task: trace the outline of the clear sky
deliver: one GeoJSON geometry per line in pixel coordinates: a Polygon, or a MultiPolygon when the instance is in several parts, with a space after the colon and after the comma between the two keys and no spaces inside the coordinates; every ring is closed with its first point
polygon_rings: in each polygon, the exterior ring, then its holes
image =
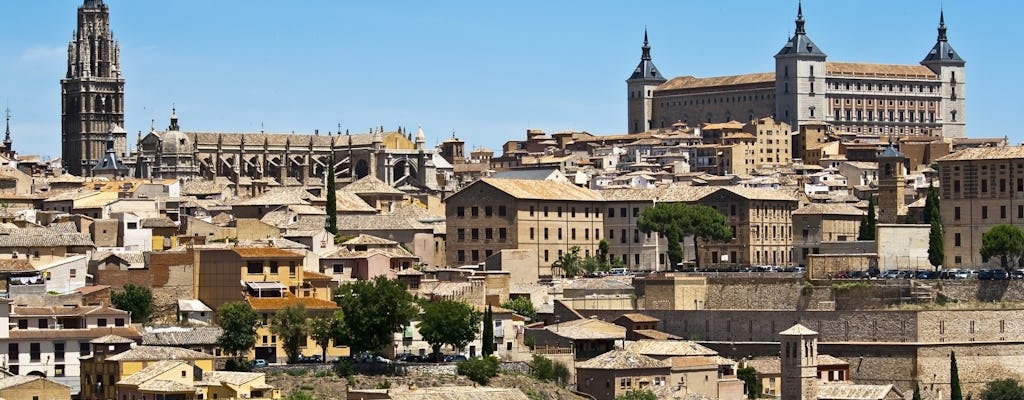
{"type": "MultiPolygon", "coordinates": [[[[667,77],[691,75],[700,77],[774,71],[774,56],[793,29],[796,7],[794,0],[642,1],[423,1],[105,0],[111,11],[111,26],[121,46],[121,63],[126,82],[126,127],[132,147],[136,131],[147,131],[153,118],[159,130],[166,127],[172,104],[176,105],[182,130],[295,132],[336,131],[338,124],[356,134],[382,124],[387,130],[422,125],[431,146],[454,133],[471,148],[482,146],[498,150],[505,141],[523,139],[529,127],[547,131],[584,130],[598,135],[626,132],[626,79],[638,62],[644,27],[649,30],[654,62],[667,77]]],[[[9,106],[15,148],[22,154],[60,155],[60,81],[66,70],[66,51],[81,0],[5,0],[0,30],[0,107],[9,106]]],[[[1012,1],[947,1],[943,4],[951,44],[967,62],[967,124],[969,137],[1008,137],[1015,144],[1024,138],[1014,117],[1020,108],[1012,93],[1024,93],[1020,28],[1023,3],[1012,1]]],[[[808,34],[834,61],[917,64],[935,42],[940,1],[810,0],[803,2],[808,34]]]]}

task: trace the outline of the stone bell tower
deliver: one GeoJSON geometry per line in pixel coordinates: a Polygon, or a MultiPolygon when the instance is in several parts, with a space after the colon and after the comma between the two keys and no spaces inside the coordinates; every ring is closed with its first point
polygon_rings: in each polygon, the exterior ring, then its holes
{"type": "Polygon", "coordinates": [[[817,341],[818,333],[807,328],[800,324],[796,325],[780,333],[781,361],[781,400],[817,400],[817,341]]]}

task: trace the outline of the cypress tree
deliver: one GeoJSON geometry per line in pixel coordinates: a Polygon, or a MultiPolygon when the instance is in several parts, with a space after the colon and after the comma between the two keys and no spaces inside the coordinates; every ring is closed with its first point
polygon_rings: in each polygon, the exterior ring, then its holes
{"type": "Polygon", "coordinates": [[[939,199],[931,182],[926,200],[925,211],[927,221],[930,225],[928,255],[929,262],[937,269],[944,262],[943,229],[941,219],[939,199]]]}
{"type": "Polygon", "coordinates": [[[487,357],[494,353],[494,328],[492,310],[491,306],[489,304],[484,313],[483,320],[482,343],[482,356],[487,357]]]}
{"type": "Polygon", "coordinates": [[[921,397],[919,385],[915,382],[915,383],[912,400],[922,400],[922,397],[921,397]]]}
{"type": "Polygon", "coordinates": [[[333,235],[337,235],[338,231],[337,224],[336,184],[335,179],[334,158],[332,154],[330,158],[327,173],[327,185],[326,189],[327,193],[326,200],[326,205],[327,223],[325,229],[333,235]]]}
{"type": "Polygon", "coordinates": [[[950,380],[950,400],[963,400],[962,391],[958,374],[958,369],[955,356],[955,352],[951,352],[950,380]]]}
{"type": "Polygon", "coordinates": [[[867,214],[862,218],[859,229],[858,240],[875,240],[876,221],[875,206],[875,199],[873,195],[869,199],[867,214]]]}

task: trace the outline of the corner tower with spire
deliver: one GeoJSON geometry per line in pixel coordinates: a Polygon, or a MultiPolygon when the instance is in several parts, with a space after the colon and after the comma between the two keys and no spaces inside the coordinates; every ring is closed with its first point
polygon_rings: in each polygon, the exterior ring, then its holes
{"type": "Polygon", "coordinates": [[[641,60],[631,76],[626,80],[628,95],[628,133],[640,133],[652,128],[653,123],[652,119],[653,97],[655,88],[667,81],[653,64],[650,52],[651,48],[649,44],[647,32],[645,28],[641,60]]]}
{"type": "Polygon", "coordinates": [[[936,116],[942,121],[942,137],[966,137],[965,62],[952,47],[949,43],[944,18],[944,11],[940,10],[937,41],[921,62],[925,66],[938,75],[941,82],[940,116],[936,116]]]}
{"type": "Polygon", "coordinates": [[[823,121],[827,112],[826,89],[826,54],[807,36],[802,9],[802,4],[798,2],[798,9],[794,33],[775,56],[776,64],[775,119],[790,124],[793,130],[798,131],[801,124],[813,121],[823,121]]]}
{"type": "MultiPolygon", "coordinates": [[[[88,175],[93,168],[107,153],[107,138],[112,126],[124,126],[124,83],[119,62],[119,44],[113,37],[110,27],[108,6],[101,0],[85,0],[78,10],[77,27],[69,44],[66,77],[61,80],[62,114],[62,160],[65,170],[69,173],[80,176],[88,175]]],[[[114,133],[113,137],[115,153],[122,157],[126,155],[126,133],[114,133]]]]}

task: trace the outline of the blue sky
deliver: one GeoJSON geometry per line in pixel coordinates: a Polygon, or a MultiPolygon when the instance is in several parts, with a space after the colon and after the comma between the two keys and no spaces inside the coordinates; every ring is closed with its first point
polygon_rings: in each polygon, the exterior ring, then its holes
{"type": "MultiPolygon", "coordinates": [[[[121,46],[123,72],[126,79],[126,128],[133,146],[136,131],[147,131],[153,118],[160,129],[165,128],[172,103],[176,105],[183,130],[300,132],[335,131],[338,124],[356,134],[382,124],[387,130],[422,125],[431,146],[454,133],[471,148],[481,146],[498,150],[505,141],[522,139],[529,127],[547,131],[584,130],[598,135],[626,132],[625,80],[638,62],[644,26],[649,30],[654,61],[665,76],[711,76],[773,71],[773,57],[794,27],[796,1],[518,1],[498,2],[438,1],[356,2],[344,1],[182,0],[171,1],[105,0],[111,10],[111,26],[121,46]]],[[[20,153],[59,157],[60,133],[59,81],[65,73],[67,48],[81,0],[7,0],[0,44],[0,107],[10,107],[15,147],[20,153]]],[[[1012,117],[1018,108],[1014,100],[1024,87],[1017,73],[1024,61],[1018,47],[1021,3],[1008,1],[973,2],[948,0],[943,4],[951,44],[967,62],[968,136],[977,137],[1009,136],[1013,144],[1024,138],[1012,117]]],[[[807,1],[803,3],[808,35],[835,61],[917,64],[935,42],[939,1],[807,1]]]]}

